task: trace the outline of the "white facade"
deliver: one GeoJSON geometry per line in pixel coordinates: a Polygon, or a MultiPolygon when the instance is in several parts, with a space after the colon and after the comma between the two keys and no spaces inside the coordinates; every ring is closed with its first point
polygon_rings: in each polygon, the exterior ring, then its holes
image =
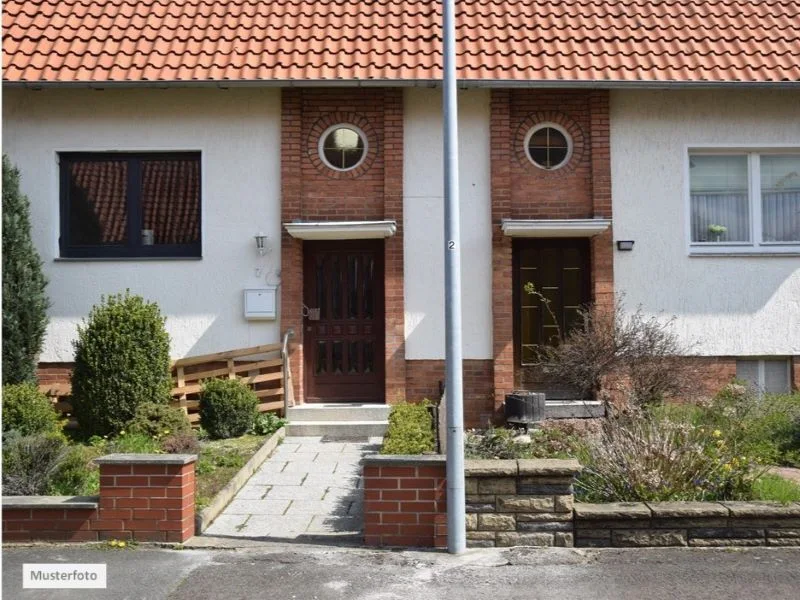
{"type": "Polygon", "coordinates": [[[693,354],[712,356],[783,356],[800,354],[800,256],[690,256],[688,241],[688,188],[686,184],[688,148],[701,146],[744,147],[800,146],[800,93],[793,91],[614,91],[611,95],[611,149],[614,239],[636,241],[632,252],[615,251],[614,274],[616,292],[625,294],[625,305],[630,309],[640,305],[646,314],[675,318],[675,330],[685,343],[694,345],[693,354]]]}
{"type": "MultiPolygon", "coordinates": [[[[404,260],[406,359],[445,359],[444,320],[444,227],[443,182],[442,96],[439,89],[408,89],[404,96],[404,260]]],[[[492,259],[490,149],[490,93],[485,89],[459,92],[459,142],[462,262],[463,355],[465,359],[492,359],[492,259]]]]}
{"type": "Polygon", "coordinates": [[[280,264],[280,92],[276,90],[85,90],[3,91],[3,149],[21,170],[21,185],[31,202],[33,237],[43,260],[52,303],[51,316],[41,362],[72,361],[76,327],[102,295],[129,290],[158,302],[167,319],[167,328],[172,340],[171,355],[178,357],[279,341],[279,321],[246,321],[243,315],[243,289],[278,283],[280,264]],[[57,155],[59,151],[108,151],[196,150],[202,152],[202,236],[203,256],[201,260],[150,260],[58,261],[59,199],[57,155]],[[253,237],[259,230],[267,234],[269,251],[263,258],[257,254],[253,237]]]}
{"type": "MultiPolygon", "coordinates": [[[[42,362],[71,361],[76,327],[102,295],[128,289],[160,304],[172,339],[173,358],[280,340],[279,321],[247,321],[243,314],[243,289],[280,283],[280,91],[263,89],[199,90],[125,90],[5,90],[3,106],[3,149],[22,172],[22,190],[30,197],[34,240],[43,258],[53,305],[42,362]],[[58,260],[59,216],[58,151],[132,151],[193,150],[202,152],[202,260],[58,260]],[[252,237],[261,230],[268,235],[269,253],[259,258],[252,237]]],[[[648,315],[676,316],[675,329],[697,354],[713,356],[800,356],[800,256],[689,256],[685,175],[689,146],[800,145],[800,93],[788,91],[613,91],[611,97],[611,150],[615,240],[636,240],[633,252],[615,252],[614,275],[616,292],[625,294],[627,307],[641,306],[648,315]]],[[[441,90],[410,88],[404,93],[404,275],[406,359],[444,359],[443,179],[441,90]]],[[[459,112],[464,358],[492,359],[492,257],[490,143],[490,93],[486,90],[461,90],[459,112]]]]}

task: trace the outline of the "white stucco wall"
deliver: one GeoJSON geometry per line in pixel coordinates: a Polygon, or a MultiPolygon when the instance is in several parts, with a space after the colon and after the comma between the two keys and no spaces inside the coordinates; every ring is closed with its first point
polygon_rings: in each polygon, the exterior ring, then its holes
{"type": "Polygon", "coordinates": [[[77,325],[102,295],[128,289],[158,302],[167,319],[167,327],[172,339],[172,357],[178,357],[279,341],[278,322],[244,320],[242,289],[276,282],[280,265],[280,93],[276,90],[50,90],[41,91],[5,90],[3,101],[3,149],[21,169],[23,191],[30,197],[34,239],[44,262],[52,305],[42,361],[71,361],[72,345],[77,325]],[[202,260],[58,261],[59,201],[56,152],[68,150],[200,150],[202,154],[202,260]],[[270,253],[259,259],[252,236],[263,230],[269,237],[270,253]],[[256,278],[255,268],[263,268],[263,277],[256,278]]]}
{"type": "Polygon", "coordinates": [[[754,257],[689,257],[687,247],[687,217],[684,179],[687,145],[741,145],[800,144],[800,93],[796,91],[726,91],[613,91],[611,97],[611,146],[614,228],[614,238],[636,240],[633,252],[615,252],[614,273],[616,291],[625,293],[627,307],[641,306],[648,315],[676,316],[675,331],[701,355],[800,355],[800,258],[768,256],[754,257]]]}
{"type": "MultiPolygon", "coordinates": [[[[406,352],[407,359],[444,359],[444,268],[442,124],[442,99],[440,90],[424,89],[408,89],[404,97],[404,187],[405,309],[406,352]]],[[[459,127],[460,195],[461,201],[463,350],[465,359],[488,359],[492,357],[490,152],[490,93],[485,90],[463,91],[459,92],[459,127]]]]}

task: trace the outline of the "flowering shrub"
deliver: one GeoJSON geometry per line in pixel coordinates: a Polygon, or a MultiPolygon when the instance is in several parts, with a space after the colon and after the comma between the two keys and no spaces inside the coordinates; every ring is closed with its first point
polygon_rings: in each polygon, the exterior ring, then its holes
{"type": "Polygon", "coordinates": [[[584,469],[575,487],[579,500],[592,502],[629,501],[700,500],[723,500],[746,499],[751,497],[753,484],[764,471],[750,456],[738,453],[726,440],[721,429],[709,430],[684,422],[662,418],[645,412],[622,417],[611,417],[605,423],[600,438],[589,446],[584,469]]]}

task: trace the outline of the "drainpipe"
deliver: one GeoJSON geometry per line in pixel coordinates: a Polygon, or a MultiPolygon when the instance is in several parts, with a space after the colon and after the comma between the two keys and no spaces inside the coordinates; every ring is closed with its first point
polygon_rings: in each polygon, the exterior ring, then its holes
{"type": "Polygon", "coordinates": [[[458,167],[457,96],[455,37],[455,0],[443,0],[443,106],[444,128],[444,198],[445,232],[445,300],[447,449],[446,473],[447,479],[447,527],[448,551],[454,555],[466,550],[464,459],[462,344],[460,211],[459,204],[458,167]]]}

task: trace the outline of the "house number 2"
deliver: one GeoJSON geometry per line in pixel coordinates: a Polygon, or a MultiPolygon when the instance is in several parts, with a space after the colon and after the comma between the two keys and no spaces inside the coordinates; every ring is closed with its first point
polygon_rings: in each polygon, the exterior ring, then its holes
{"type": "Polygon", "coordinates": [[[450,249],[451,250],[455,248],[455,242],[451,240],[451,241],[448,242],[448,249],[450,249]]]}

